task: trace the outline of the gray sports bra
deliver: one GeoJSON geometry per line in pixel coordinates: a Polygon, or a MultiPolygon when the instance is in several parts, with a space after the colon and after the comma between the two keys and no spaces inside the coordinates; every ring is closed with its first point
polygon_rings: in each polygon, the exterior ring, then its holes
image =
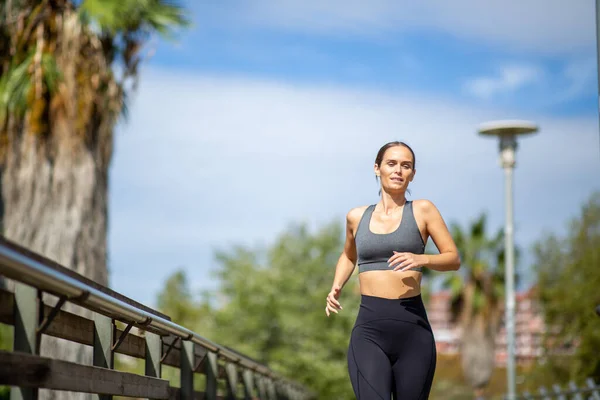
{"type": "MultiPolygon", "coordinates": [[[[425,244],[417,225],[412,208],[412,201],[406,201],[402,214],[402,218],[399,226],[395,231],[388,234],[376,234],[372,232],[369,227],[371,218],[375,205],[370,205],[366,210],[360,220],[355,237],[356,249],[357,247],[359,273],[374,270],[391,270],[394,268],[389,266],[387,260],[393,255],[393,251],[404,252],[409,252],[415,254],[423,254],[425,249],[425,244]]],[[[411,268],[411,270],[421,272],[423,267],[411,268]]]]}

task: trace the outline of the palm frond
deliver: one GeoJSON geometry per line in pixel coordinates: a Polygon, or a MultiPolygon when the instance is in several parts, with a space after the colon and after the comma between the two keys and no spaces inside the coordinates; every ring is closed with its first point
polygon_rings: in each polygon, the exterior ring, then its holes
{"type": "MultiPolygon", "coordinates": [[[[27,57],[19,64],[9,67],[8,71],[0,78],[0,126],[3,126],[8,113],[13,113],[18,116],[23,114],[28,108],[30,99],[29,98],[33,83],[31,68],[34,58],[35,52],[31,51],[27,57]]],[[[48,53],[44,53],[41,60],[42,68],[42,77],[47,89],[51,95],[57,88],[58,82],[61,78],[61,74],[55,60],[54,56],[48,53]]]]}
{"type": "Polygon", "coordinates": [[[497,231],[495,235],[491,238],[490,243],[491,246],[496,247],[502,246],[505,237],[504,232],[504,228],[503,230],[502,228],[497,231]]]}
{"type": "Polygon", "coordinates": [[[0,126],[4,125],[7,113],[15,113],[19,115],[25,111],[27,104],[27,97],[32,85],[32,80],[29,71],[31,65],[33,61],[34,53],[33,51],[20,63],[9,66],[8,70],[0,79],[0,126]]]}
{"type": "Polygon", "coordinates": [[[472,305],[471,303],[472,309],[472,314],[475,315],[481,314],[486,304],[486,298],[482,290],[475,290],[473,294],[472,305]]]}
{"type": "Polygon", "coordinates": [[[505,290],[505,286],[503,280],[498,279],[493,281],[492,285],[493,289],[493,295],[498,299],[500,299],[504,297],[505,290]]]}
{"type": "Polygon", "coordinates": [[[62,78],[62,75],[59,69],[54,56],[48,53],[43,53],[42,58],[43,78],[47,88],[50,93],[54,93],[57,89],[58,83],[62,78]]]}
{"type": "Polygon", "coordinates": [[[461,317],[463,312],[464,312],[464,297],[461,292],[457,297],[452,298],[451,302],[450,303],[450,321],[454,323],[461,317]]]}
{"type": "Polygon", "coordinates": [[[465,241],[465,236],[462,229],[461,228],[457,223],[452,223],[450,227],[450,231],[457,247],[461,248],[464,247],[465,241]]]}
{"type": "Polygon", "coordinates": [[[471,226],[471,237],[479,239],[485,237],[487,221],[486,213],[482,213],[474,222],[471,226]]]}
{"type": "Polygon", "coordinates": [[[190,25],[190,21],[184,12],[183,8],[174,1],[162,0],[84,0],[81,4],[79,9],[82,20],[93,21],[98,24],[101,30],[114,35],[125,32],[135,32],[142,35],[157,32],[167,38],[171,38],[173,28],[186,27],[190,25]]]}
{"type": "Polygon", "coordinates": [[[129,111],[130,113],[129,106],[129,94],[126,90],[122,92],[122,97],[121,102],[122,100],[121,109],[121,116],[126,122],[129,118],[129,111]]]}
{"type": "Polygon", "coordinates": [[[453,274],[442,281],[443,287],[449,288],[452,294],[452,314],[454,319],[460,316],[461,324],[466,326],[476,320],[489,325],[489,329],[495,329],[495,320],[498,314],[497,310],[504,295],[504,270],[505,266],[504,241],[504,233],[501,228],[490,237],[487,233],[487,214],[481,213],[464,228],[454,223],[450,225],[452,235],[461,256],[464,274],[461,280],[460,274],[453,274]]]}
{"type": "Polygon", "coordinates": [[[154,7],[149,7],[145,10],[149,11],[145,17],[151,27],[162,35],[167,38],[171,38],[171,28],[175,26],[180,27],[186,27],[190,25],[190,22],[185,15],[181,7],[173,1],[152,1],[149,3],[155,3],[154,7]]]}
{"type": "Polygon", "coordinates": [[[457,297],[460,293],[461,292],[462,284],[463,284],[461,279],[458,275],[454,274],[450,274],[445,277],[443,284],[443,286],[449,288],[449,289],[451,293],[451,297],[453,298],[457,297]]]}

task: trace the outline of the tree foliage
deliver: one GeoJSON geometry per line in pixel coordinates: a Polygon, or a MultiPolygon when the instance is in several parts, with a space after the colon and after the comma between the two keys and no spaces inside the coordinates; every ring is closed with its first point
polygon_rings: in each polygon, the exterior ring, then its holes
{"type": "Polygon", "coordinates": [[[344,308],[340,313],[328,318],[325,314],[325,298],[330,289],[336,264],[343,247],[342,228],[336,224],[328,224],[312,235],[305,226],[294,226],[282,234],[268,250],[262,251],[239,247],[228,253],[220,252],[216,255],[221,267],[215,272],[220,285],[216,294],[221,300],[215,315],[215,324],[218,328],[219,340],[231,347],[236,348],[286,376],[292,377],[312,388],[323,398],[349,399],[353,398],[347,375],[346,354],[350,334],[356,315],[359,299],[356,289],[356,280],[351,279],[344,289],[341,300],[344,308]]]}
{"type": "Polygon", "coordinates": [[[195,299],[189,285],[185,270],[179,269],[172,274],[165,283],[163,290],[159,293],[157,303],[158,309],[168,315],[173,321],[190,329],[200,332],[209,332],[210,328],[211,318],[207,318],[211,312],[209,304],[195,299]]]}
{"type": "Polygon", "coordinates": [[[600,319],[595,313],[595,307],[600,304],[600,192],[597,192],[582,206],[578,216],[571,221],[567,234],[563,237],[548,233],[534,245],[535,260],[534,265],[537,276],[537,291],[544,314],[545,323],[548,327],[544,345],[546,352],[543,366],[539,372],[546,377],[550,376],[557,381],[572,380],[582,380],[588,377],[600,378],[600,319]],[[564,350],[572,350],[573,356],[564,356],[564,350]]]}
{"type": "Polygon", "coordinates": [[[3,2],[0,6],[0,122],[0,133],[8,128],[9,116],[19,119],[25,116],[28,127],[34,133],[52,134],[52,119],[62,112],[68,114],[68,107],[75,105],[81,118],[73,129],[83,131],[88,130],[94,113],[99,108],[106,118],[126,110],[124,86],[128,78],[137,78],[144,43],[154,32],[169,38],[175,28],[188,26],[189,22],[182,8],[172,1],[158,0],[129,0],[39,1],[24,0],[3,2]],[[78,99],[67,98],[73,94],[69,89],[70,81],[63,79],[74,71],[75,75],[78,99]],[[119,78],[113,69],[117,64],[121,67],[122,74],[119,78]]]}
{"type": "Polygon", "coordinates": [[[343,291],[341,301],[345,310],[328,318],[325,313],[325,298],[331,287],[336,264],[343,247],[342,229],[338,224],[330,223],[312,234],[305,225],[292,226],[284,232],[267,248],[237,246],[227,251],[217,251],[218,266],[214,273],[218,284],[215,290],[203,292],[204,299],[195,299],[189,292],[184,273],[177,272],[169,279],[159,299],[160,308],[177,322],[194,329],[198,333],[220,344],[241,352],[259,362],[264,363],[279,373],[306,385],[319,394],[320,398],[354,399],[347,374],[346,354],[350,333],[354,323],[360,299],[355,278],[350,280],[343,291]],[[190,311],[190,302],[197,310],[190,311]]]}

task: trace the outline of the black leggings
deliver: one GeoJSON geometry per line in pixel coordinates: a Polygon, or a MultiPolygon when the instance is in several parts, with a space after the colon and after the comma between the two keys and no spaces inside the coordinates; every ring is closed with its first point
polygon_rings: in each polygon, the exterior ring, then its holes
{"type": "Polygon", "coordinates": [[[352,331],[348,352],[348,368],[353,390],[358,400],[389,400],[393,394],[395,400],[415,400],[428,399],[436,365],[436,351],[434,338],[422,300],[420,295],[401,299],[391,299],[362,295],[360,308],[355,325],[352,331]]]}

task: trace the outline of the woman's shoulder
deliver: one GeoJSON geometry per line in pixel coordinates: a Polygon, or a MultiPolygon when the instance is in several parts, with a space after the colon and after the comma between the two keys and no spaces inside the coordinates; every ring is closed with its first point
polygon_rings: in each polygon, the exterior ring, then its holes
{"type": "Polygon", "coordinates": [[[413,200],[412,203],[413,210],[418,210],[419,212],[426,213],[432,212],[437,210],[437,208],[433,202],[427,199],[416,199],[418,200],[413,200]]]}
{"type": "Polygon", "coordinates": [[[363,205],[365,206],[361,206],[355,207],[349,210],[346,216],[347,222],[352,225],[357,225],[364,214],[369,205],[363,205]]]}

